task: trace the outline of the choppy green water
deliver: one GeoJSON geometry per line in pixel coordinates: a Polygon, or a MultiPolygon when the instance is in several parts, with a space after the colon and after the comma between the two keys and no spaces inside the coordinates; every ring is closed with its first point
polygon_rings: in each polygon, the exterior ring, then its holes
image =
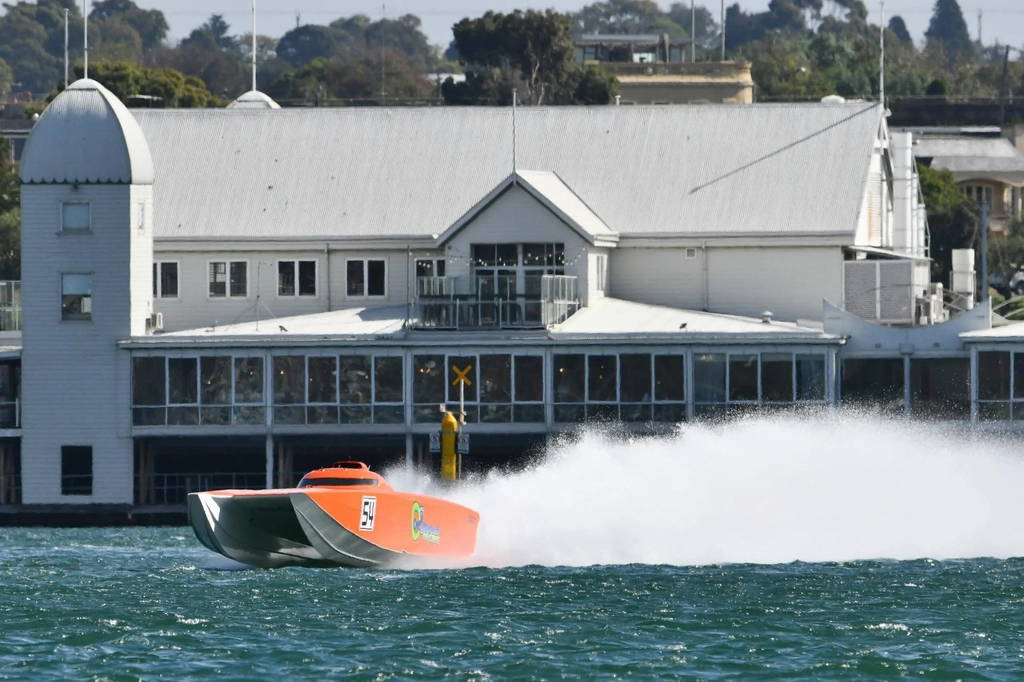
{"type": "Polygon", "coordinates": [[[905,676],[939,679],[1016,680],[1024,673],[1024,560],[913,561],[691,567],[651,566],[479,568],[437,571],[265,570],[217,570],[224,563],[197,544],[188,529],[3,529],[0,540],[0,677],[14,679],[367,679],[667,679],[871,679],[905,676]]]}

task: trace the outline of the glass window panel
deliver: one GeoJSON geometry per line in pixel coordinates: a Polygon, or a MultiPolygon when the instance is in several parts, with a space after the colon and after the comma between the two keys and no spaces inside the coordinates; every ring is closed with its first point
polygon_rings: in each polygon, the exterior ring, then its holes
{"type": "Polygon", "coordinates": [[[278,356],[273,358],[274,368],[274,405],[302,404],[306,402],[305,389],[305,356],[278,356]]]}
{"type": "Polygon", "coordinates": [[[423,423],[438,424],[442,417],[437,406],[425,405],[414,405],[413,412],[413,421],[418,424],[423,423]]]}
{"type": "Polygon", "coordinates": [[[153,263],[152,288],[152,292],[154,297],[159,296],[159,291],[158,287],[159,281],[159,263],[153,263]]]}
{"type": "Polygon", "coordinates": [[[576,423],[584,421],[586,414],[583,404],[554,404],[554,421],[558,423],[576,423]]]}
{"type": "MultiPolygon", "coordinates": [[[[373,412],[373,421],[377,424],[405,424],[404,406],[398,405],[375,405],[373,412]]],[[[441,416],[438,414],[438,422],[441,416]]]]}
{"type": "Polygon", "coordinates": [[[617,357],[612,355],[590,355],[588,359],[588,391],[587,395],[588,401],[608,401],[613,402],[617,400],[617,357]]]}
{"type": "Polygon", "coordinates": [[[796,396],[798,401],[825,401],[825,354],[797,354],[795,358],[796,364],[796,396]]]}
{"type": "Polygon", "coordinates": [[[160,407],[155,408],[150,407],[148,408],[134,408],[132,412],[133,414],[133,425],[138,426],[161,426],[166,424],[166,407],[160,407]]]}
{"type": "Polygon", "coordinates": [[[654,381],[655,401],[685,401],[685,355],[655,355],[654,360],[654,381]]]}
{"type": "Polygon", "coordinates": [[[346,404],[341,406],[340,411],[340,421],[344,424],[369,424],[372,420],[372,407],[369,405],[352,405],[346,404]]]}
{"type": "Polygon", "coordinates": [[[554,252],[552,244],[523,244],[523,265],[529,267],[542,267],[548,265],[553,265],[554,252]]]}
{"type": "MultiPolygon", "coordinates": [[[[308,357],[308,378],[309,382],[308,399],[309,403],[338,403],[337,385],[338,374],[337,370],[338,364],[336,356],[328,357],[308,357]]],[[[367,363],[367,377],[369,373],[368,361],[367,363]]],[[[334,421],[337,421],[336,415],[334,421]]]]}
{"type": "Polygon", "coordinates": [[[245,297],[247,294],[247,263],[243,261],[239,262],[232,262],[230,265],[230,295],[233,297],[245,297]]]}
{"type": "Polygon", "coordinates": [[[542,423],[546,421],[544,405],[540,404],[517,404],[513,406],[513,420],[517,423],[542,423]]]}
{"type": "Polygon", "coordinates": [[[90,219],[90,203],[64,203],[62,206],[62,230],[87,230],[91,228],[90,219]]]}
{"type": "Polygon", "coordinates": [[[210,297],[225,297],[227,293],[227,262],[211,262],[209,265],[209,285],[208,292],[210,297]]]}
{"type": "Polygon", "coordinates": [[[168,425],[199,425],[199,410],[198,406],[174,406],[168,408],[167,413],[168,425]]]}
{"type": "Polygon", "coordinates": [[[178,263],[174,262],[165,262],[160,264],[160,297],[165,298],[174,298],[178,296],[178,263]]]}
{"type": "Polygon", "coordinates": [[[496,260],[495,264],[498,266],[516,266],[518,263],[518,246],[515,244],[498,244],[496,247],[496,260]]]}
{"type": "Polygon", "coordinates": [[[761,379],[763,400],[770,402],[792,402],[794,398],[793,385],[793,356],[789,354],[778,354],[766,353],[761,355],[761,379]]]}
{"type": "Polygon", "coordinates": [[[372,402],[371,387],[371,356],[340,356],[340,402],[344,404],[368,404],[372,402]]]}
{"type": "Polygon", "coordinates": [[[634,404],[624,403],[620,405],[621,413],[621,420],[624,422],[647,422],[651,421],[651,406],[649,403],[645,404],[634,404]]]}
{"type": "Polygon", "coordinates": [[[403,357],[376,357],[374,361],[375,403],[404,403],[403,390],[403,357]]]}
{"type": "Polygon", "coordinates": [[[543,402],[543,356],[515,356],[515,391],[514,398],[516,402],[543,402]]]}
{"type": "Polygon", "coordinates": [[[911,359],[911,405],[912,413],[915,418],[948,419],[968,419],[970,415],[970,358],[944,358],[942,359],[911,359]]]}
{"type": "Polygon", "coordinates": [[[229,425],[231,421],[231,408],[226,406],[224,407],[204,407],[200,406],[200,422],[204,425],[229,425]]]}
{"type": "Polygon", "coordinates": [[[416,259],[416,277],[428,277],[441,276],[435,272],[435,261],[430,259],[416,259]]]}
{"type": "Polygon", "coordinates": [[[283,261],[278,263],[278,294],[282,296],[295,296],[296,281],[295,263],[291,261],[283,261]]]}
{"type": "Polygon", "coordinates": [[[346,291],[348,296],[365,296],[364,267],[363,261],[353,260],[346,262],[346,291]]]}
{"type": "Polygon", "coordinates": [[[315,296],[317,288],[316,260],[298,261],[298,294],[301,296],[315,296]]]}
{"type": "Polygon", "coordinates": [[[694,402],[699,403],[724,403],[726,398],[726,354],[695,354],[694,359],[694,402]]]}
{"type": "Polygon", "coordinates": [[[474,266],[493,266],[497,264],[496,245],[492,244],[471,244],[472,261],[474,266]]]}
{"type": "Polygon", "coordinates": [[[133,395],[132,404],[140,406],[166,405],[165,358],[161,357],[133,357],[133,395]]]}
{"type": "Polygon", "coordinates": [[[554,394],[554,402],[559,403],[583,403],[585,395],[585,367],[586,357],[580,353],[571,355],[553,355],[552,382],[554,394]]]}
{"type": "Polygon", "coordinates": [[[300,405],[287,405],[283,406],[275,406],[273,413],[274,423],[281,424],[293,425],[306,423],[306,408],[300,405]]]}
{"type": "Polygon", "coordinates": [[[386,292],[386,262],[383,260],[371,260],[367,262],[367,296],[385,296],[386,292]]]}
{"type": "Polygon", "coordinates": [[[978,402],[978,417],[980,421],[1004,421],[1010,419],[1010,402],[978,402]]]}
{"type": "Polygon", "coordinates": [[[1013,397],[1015,400],[1020,399],[1024,399],[1024,353],[1015,352],[1013,355],[1013,373],[1014,377],[1013,386],[1013,397]]]}
{"type": "Polygon", "coordinates": [[[664,404],[654,404],[653,421],[661,423],[680,423],[685,421],[686,417],[686,406],[682,403],[664,403],[664,404]]]}
{"type": "MultiPolygon", "coordinates": [[[[624,403],[651,402],[651,354],[623,354],[619,356],[621,377],[620,382],[620,400],[624,403]]],[[[649,418],[635,421],[649,421],[649,418]]]]}
{"type": "Polygon", "coordinates": [[[902,414],[904,410],[904,358],[882,358],[880,359],[846,359],[842,361],[841,396],[843,404],[867,406],[896,414],[902,414]]]}
{"type": "Polygon", "coordinates": [[[619,416],[618,411],[618,405],[614,404],[609,404],[591,403],[586,406],[586,420],[591,421],[606,422],[618,420],[619,416]]]}
{"type": "Polygon", "coordinates": [[[729,355],[729,401],[758,401],[758,364],[756,355],[729,355]]]}
{"type": "Polygon", "coordinates": [[[61,314],[63,320],[84,320],[91,319],[92,308],[91,304],[92,282],[92,275],[76,274],[61,274],[62,283],[61,314]]]}
{"type": "MultiPolygon", "coordinates": [[[[265,424],[266,416],[265,408],[261,406],[235,406],[232,411],[232,417],[234,425],[261,425],[265,424]]],[[[260,362],[260,368],[262,371],[262,358],[259,358],[260,362]]]]}
{"type": "Polygon", "coordinates": [[[315,405],[307,408],[307,424],[337,424],[339,420],[339,408],[335,405],[315,405]]]}
{"type": "Polygon", "coordinates": [[[992,351],[994,352],[978,352],[978,400],[1008,400],[1010,396],[1010,352],[992,351]]]}
{"type": "Polygon", "coordinates": [[[453,368],[457,367],[461,371],[471,366],[470,371],[465,375],[471,383],[465,386],[464,398],[466,402],[477,402],[479,382],[478,362],[476,356],[448,356],[448,398],[450,402],[458,404],[460,394],[460,386],[455,383],[458,376],[453,368]]]}
{"type": "Polygon", "coordinates": [[[169,404],[194,404],[198,403],[197,364],[197,358],[168,358],[169,404]]]}
{"type": "Polygon", "coordinates": [[[231,357],[201,357],[200,362],[200,402],[205,405],[231,405],[231,357]]]}
{"type": "Polygon", "coordinates": [[[510,404],[480,404],[480,423],[508,423],[512,421],[512,408],[510,404]]]}
{"type": "MultiPolygon", "coordinates": [[[[413,403],[438,405],[445,402],[446,391],[445,384],[445,378],[447,374],[445,367],[445,355],[415,355],[414,359],[413,380],[413,403]]],[[[434,407],[435,416],[438,408],[434,407]]]]}
{"type": "MultiPolygon", "coordinates": [[[[263,357],[248,357],[234,359],[235,371],[235,403],[263,403],[263,357]]],[[[235,410],[235,417],[236,424],[240,419],[255,419],[253,410],[235,410]]],[[[258,419],[255,423],[262,423],[258,419]]],[[[263,415],[262,410],[258,414],[263,415]]]]}
{"type": "Polygon", "coordinates": [[[510,403],[512,399],[512,359],[510,355],[479,355],[480,371],[480,401],[488,403],[510,403]]]}

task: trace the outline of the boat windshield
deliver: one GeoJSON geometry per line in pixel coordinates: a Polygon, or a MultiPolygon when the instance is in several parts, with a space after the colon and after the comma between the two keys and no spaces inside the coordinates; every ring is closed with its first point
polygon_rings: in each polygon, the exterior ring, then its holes
{"type": "Polygon", "coordinates": [[[316,478],[304,478],[298,483],[298,488],[311,487],[327,487],[350,486],[375,486],[379,485],[379,480],[370,478],[337,478],[320,477],[316,478]]]}

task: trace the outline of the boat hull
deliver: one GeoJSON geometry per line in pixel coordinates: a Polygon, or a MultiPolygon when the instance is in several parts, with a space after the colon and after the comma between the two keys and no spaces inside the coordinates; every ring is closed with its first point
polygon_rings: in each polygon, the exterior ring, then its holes
{"type": "Polygon", "coordinates": [[[474,550],[479,517],[474,511],[449,501],[387,490],[312,488],[258,491],[222,491],[190,494],[188,502],[189,519],[198,540],[208,548],[241,563],[260,567],[315,566],[377,567],[415,564],[417,559],[443,559],[469,556],[474,550]]]}

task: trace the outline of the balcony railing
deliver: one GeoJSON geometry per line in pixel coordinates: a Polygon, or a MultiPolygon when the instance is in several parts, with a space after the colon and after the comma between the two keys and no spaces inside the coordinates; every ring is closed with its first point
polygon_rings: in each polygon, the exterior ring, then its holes
{"type": "Polygon", "coordinates": [[[547,328],[563,321],[579,309],[577,277],[560,275],[527,275],[521,278],[523,286],[518,289],[516,274],[478,277],[417,277],[417,292],[413,327],[424,329],[533,329],[547,328]]]}
{"type": "Polygon", "coordinates": [[[0,331],[21,331],[21,281],[0,281],[0,331]]]}
{"type": "Polygon", "coordinates": [[[726,62],[686,62],[682,63],[666,62],[650,62],[644,63],[622,62],[600,62],[600,66],[609,73],[618,76],[678,76],[726,79],[749,78],[749,65],[744,63],[726,62]]]}

